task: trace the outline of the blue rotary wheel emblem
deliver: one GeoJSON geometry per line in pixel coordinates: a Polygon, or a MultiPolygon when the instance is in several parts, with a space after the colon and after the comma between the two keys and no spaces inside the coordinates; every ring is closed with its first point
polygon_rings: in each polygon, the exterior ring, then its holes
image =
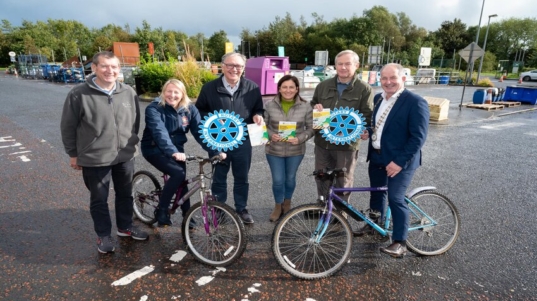
{"type": "Polygon", "coordinates": [[[365,128],[365,119],[359,111],[352,108],[344,107],[346,108],[341,107],[338,109],[331,110],[329,125],[321,130],[323,138],[332,143],[337,145],[346,143],[350,144],[358,139],[365,128]]]}
{"type": "Polygon", "coordinates": [[[199,132],[204,143],[213,150],[223,151],[225,152],[234,148],[238,148],[243,142],[247,133],[245,129],[246,124],[242,121],[244,119],[232,112],[220,110],[213,113],[209,113],[206,117],[199,132]]]}

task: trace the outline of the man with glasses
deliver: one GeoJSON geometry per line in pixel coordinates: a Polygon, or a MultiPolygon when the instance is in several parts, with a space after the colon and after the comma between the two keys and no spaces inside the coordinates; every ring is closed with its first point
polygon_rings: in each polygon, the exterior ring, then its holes
{"type": "MultiPolygon", "coordinates": [[[[314,109],[321,111],[325,108],[333,109],[343,107],[348,107],[358,111],[364,115],[366,123],[370,121],[373,107],[373,97],[372,88],[365,82],[360,80],[356,72],[359,66],[359,57],[353,50],[344,50],[336,55],[335,61],[337,76],[326,80],[317,85],[311,103],[314,109]]],[[[315,158],[315,170],[342,168],[346,168],[345,176],[337,178],[336,187],[352,187],[354,180],[354,171],[357,161],[360,138],[349,144],[333,144],[327,141],[322,135],[321,131],[316,131],[314,140],[315,146],[314,150],[315,158]]],[[[317,189],[319,195],[325,195],[326,188],[332,183],[316,178],[317,189]]],[[[342,196],[347,201],[349,197],[349,192],[342,196]]]]}
{"type": "MultiPolygon", "coordinates": [[[[263,121],[263,103],[259,86],[252,81],[241,77],[246,63],[246,57],[238,53],[227,53],[222,58],[222,68],[223,76],[205,84],[202,88],[196,102],[196,106],[203,117],[215,111],[228,110],[243,118],[246,124],[254,123],[261,125],[263,121]]],[[[236,148],[226,151],[227,157],[224,163],[216,165],[211,189],[219,202],[227,202],[227,175],[231,167],[234,179],[233,194],[235,205],[235,209],[245,224],[250,224],[254,223],[252,216],[246,209],[249,189],[248,176],[252,155],[252,147],[247,135],[246,140],[236,148]]]]}
{"type": "Polygon", "coordinates": [[[139,140],[138,135],[140,120],[140,113],[137,93],[129,86],[117,81],[120,70],[119,59],[111,52],[98,52],[93,58],[91,68],[94,74],[88,77],[85,83],[75,86],[68,94],[64,104],[60,128],[65,151],[69,155],[71,168],[81,170],[85,185],[90,192],[90,211],[94,224],[94,229],[97,235],[97,246],[100,253],[115,252],[115,243],[111,236],[112,225],[107,201],[110,188],[110,180],[113,180],[115,195],[115,213],[118,237],[130,237],[136,240],[147,240],[148,234],[134,226],[132,221],[133,213],[132,181],[134,170],[134,158],[139,140]]]}

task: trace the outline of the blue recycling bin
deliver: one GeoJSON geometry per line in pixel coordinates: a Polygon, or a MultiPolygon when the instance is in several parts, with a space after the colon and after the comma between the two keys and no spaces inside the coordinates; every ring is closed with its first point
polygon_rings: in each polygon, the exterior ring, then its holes
{"type": "Polygon", "coordinates": [[[476,104],[484,104],[486,96],[486,92],[485,89],[478,89],[474,92],[473,99],[473,103],[476,104]]]}
{"type": "Polygon", "coordinates": [[[437,83],[442,84],[448,84],[449,82],[450,77],[448,76],[439,76],[439,82],[437,83]]]}

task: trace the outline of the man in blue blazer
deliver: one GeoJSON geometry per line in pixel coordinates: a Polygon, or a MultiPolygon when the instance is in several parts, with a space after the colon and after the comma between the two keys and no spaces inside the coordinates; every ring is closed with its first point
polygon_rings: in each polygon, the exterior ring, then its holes
{"type": "MultiPolygon", "coordinates": [[[[408,235],[409,219],[408,208],[404,200],[405,193],[410,184],[415,171],[421,164],[421,149],[427,137],[429,118],[430,113],[427,102],[420,96],[405,89],[404,84],[406,79],[402,65],[397,64],[387,64],[382,68],[380,82],[384,91],[374,97],[375,105],[369,129],[360,137],[365,140],[369,138],[367,161],[369,161],[369,174],[371,187],[387,186],[389,191],[371,192],[369,217],[376,221],[381,220],[385,213],[386,201],[386,195],[392,214],[393,224],[392,245],[379,250],[394,257],[402,257],[407,253],[406,240],[408,235]]],[[[355,235],[368,234],[371,230],[368,224],[355,235]]]]}

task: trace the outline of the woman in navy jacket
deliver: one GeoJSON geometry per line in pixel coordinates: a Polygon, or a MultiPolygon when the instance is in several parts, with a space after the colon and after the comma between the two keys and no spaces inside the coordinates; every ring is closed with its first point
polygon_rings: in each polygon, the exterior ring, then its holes
{"type": "MultiPolygon", "coordinates": [[[[198,110],[191,102],[186,93],[186,89],[183,83],[176,79],[170,79],[163,86],[161,96],[147,106],[145,113],[145,121],[146,125],[141,142],[141,151],[145,159],[160,171],[170,176],[163,188],[155,215],[159,226],[168,226],[172,224],[170,218],[169,207],[171,199],[186,176],[186,156],[184,152],[184,145],[187,141],[187,134],[190,130],[195,139],[205,150],[209,151],[211,157],[219,153],[212,151],[203,144],[199,134],[200,125],[202,121],[198,110]]],[[[181,207],[183,215],[190,209],[190,200],[186,200],[181,207]]]]}

